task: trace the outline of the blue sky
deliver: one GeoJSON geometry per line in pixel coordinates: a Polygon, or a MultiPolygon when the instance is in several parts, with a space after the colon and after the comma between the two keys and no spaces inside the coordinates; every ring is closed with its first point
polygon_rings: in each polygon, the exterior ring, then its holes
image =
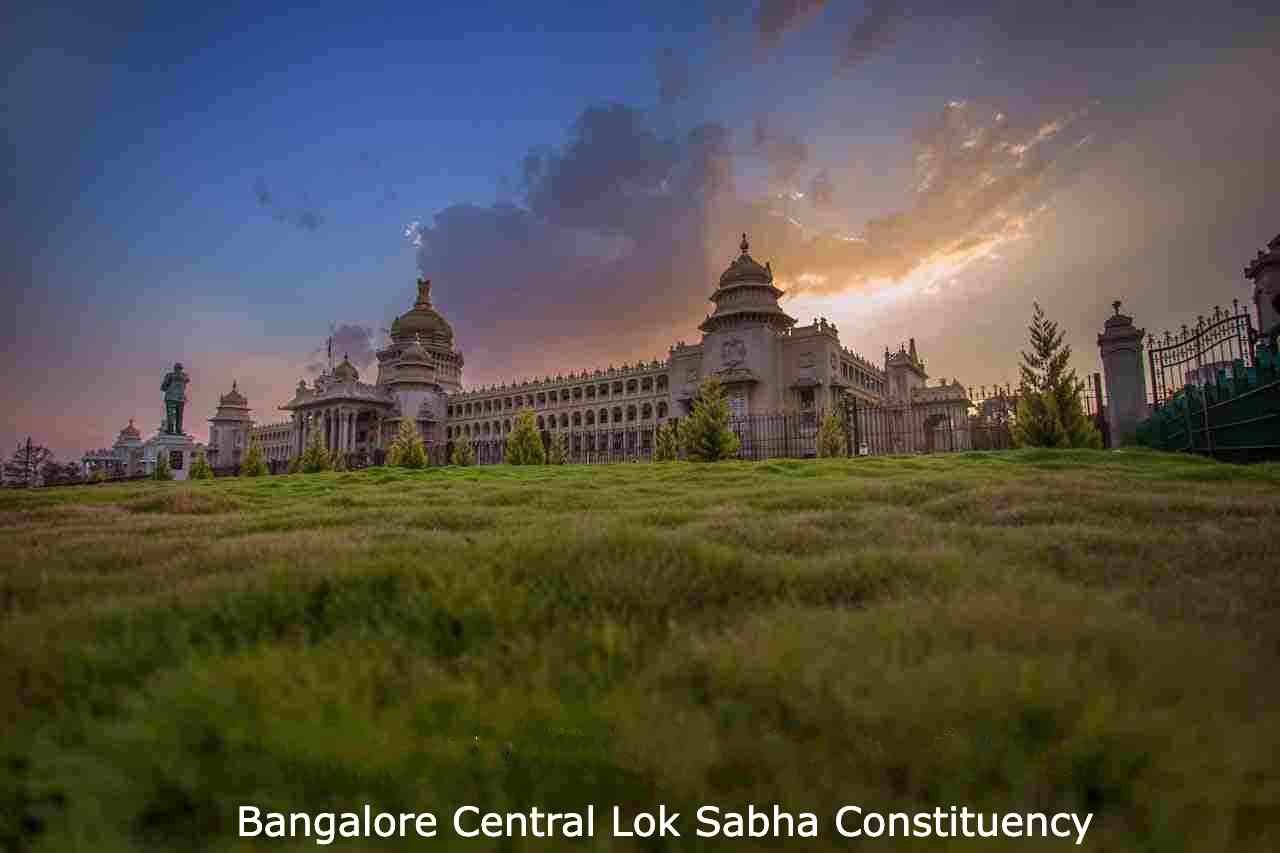
{"type": "Polygon", "coordinates": [[[872,356],[909,334],[967,384],[1009,380],[1033,297],[1057,308],[1086,369],[1097,369],[1088,345],[1112,297],[1136,303],[1140,323],[1172,324],[1223,297],[1247,295],[1237,269],[1280,228],[1276,164],[1263,153],[1277,139],[1273,19],[1260,4],[1080,4],[1027,20],[1009,2],[921,3],[880,30],[863,3],[826,3],[766,34],[763,11],[805,4],[331,4],[261,13],[261,4],[202,8],[143,3],[50,6],[23,12],[5,37],[3,272],[11,303],[1,370],[14,401],[0,427],[6,445],[29,433],[67,456],[108,441],[130,416],[152,427],[163,369],[180,358],[194,374],[190,422],[200,424],[234,377],[268,421],[336,321],[378,329],[410,303],[417,274],[435,277],[437,302],[454,324],[472,382],[662,355],[667,341],[693,337],[713,275],[733,251],[739,230],[757,229],[752,252],[795,274],[793,310],[838,318],[847,343],[872,356]],[[1058,125],[1043,144],[1044,174],[962,222],[916,196],[920,151],[945,154],[942,200],[977,203],[964,175],[1006,168],[1025,178],[1026,162],[971,163],[947,147],[947,120],[990,130],[998,112],[1019,129],[1012,143],[1058,125]],[[893,264],[885,247],[852,257],[829,248],[822,235],[857,235],[882,218],[892,223],[893,264]],[[670,176],[637,191],[628,172],[653,138],[671,146],[670,176]],[[734,175],[732,188],[681,195],[672,186],[723,158],[734,175]],[[585,113],[614,104],[635,118],[580,146],[585,113]],[[688,83],[665,101],[659,93],[660,53],[667,50],[688,83]],[[587,235],[622,247],[622,259],[566,256],[587,235]],[[549,166],[535,206],[522,160],[539,151],[549,166]],[[833,178],[834,200],[820,207],[809,190],[819,171],[833,178]],[[579,221],[584,209],[619,212],[616,228],[579,221]],[[517,208],[520,240],[502,231],[499,203],[517,208]],[[402,231],[420,221],[428,248],[414,249],[402,231]],[[707,127],[725,129],[720,147],[694,144],[707,127]],[[783,213],[805,226],[775,231],[783,213]]]}

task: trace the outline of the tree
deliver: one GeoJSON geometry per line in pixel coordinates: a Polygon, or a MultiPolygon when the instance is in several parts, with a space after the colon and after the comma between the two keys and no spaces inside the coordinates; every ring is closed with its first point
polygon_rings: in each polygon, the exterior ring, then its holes
{"type": "Polygon", "coordinates": [[[40,472],[52,458],[52,452],[43,446],[33,443],[29,437],[24,443],[20,443],[9,461],[4,464],[4,481],[31,487],[38,485],[40,472]]]}
{"type": "Polygon", "coordinates": [[[507,438],[505,450],[505,460],[507,464],[520,465],[544,464],[546,460],[546,452],[536,427],[535,417],[532,410],[524,409],[516,416],[512,431],[507,438]]]}
{"type": "Polygon", "coordinates": [[[287,474],[296,474],[301,472],[301,457],[295,456],[289,459],[286,471],[287,474]]]}
{"type": "Polygon", "coordinates": [[[191,480],[213,479],[213,471],[207,460],[204,449],[200,449],[197,454],[188,476],[191,480]]]}
{"type": "Polygon", "coordinates": [[[555,433],[552,437],[547,452],[547,464],[556,465],[564,465],[568,460],[568,449],[566,439],[564,433],[555,433]]]}
{"type": "Polygon", "coordinates": [[[731,413],[723,388],[719,382],[713,378],[703,383],[693,403],[692,411],[681,427],[682,448],[686,458],[692,461],[704,461],[709,462],[732,458],[739,452],[740,441],[728,426],[731,413]]]}
{"type": "Polygon", "coordinates": [[[1083,386],[1073,369],[1067,368],[1072,352],[1056,322],[1047,320],[1039,303],[1034,303],[1033,321],[1029,329],[1031,352],[1023,351],[1021,355],[1019,399],[1013,431],[1014,443],[1019,446],[1052,447],[1101,447],[1101,435],[1086,414],[1080,396],[1083,386]]]}
{"type": "Polygon", "coordinates": [[[421,434],[415,421],[410,418],[401,418],[399,425],[399,429],[388,450],[386,461],[388,465],[412,469],[419,469],[427,466],[427,457],[421,434]]]}
{"type": "Polygon", "coordinates": [[[304,451],[299,463],[299,467],[302,473],[316,473],[331,470],[332,462],[328,451],[321,442],[321,430],[314,430],[311,439],[304,451]]]}
{"type": "Polygon", "coordinates": [[[474,448],[472,444],[468,439],[462,438],[457,438],[454,442],[451,454],[451,464],[463,467],[475,465],[476,457],[474,448]]]}
{"type": "Polygon", "coordinates": [[[846,455],[847,445],[847,437],[842,422],[833,409],[827,413],[820,426],[817,438],[817,452],[820,457],[842,457],[846,455]]]}
{"type": "Polygon", "coordinates": [[[658,428],[655,438],[653,461],[658,462],[676,461],[678,457],[680,444],[680,430],[678,421],[668,421],[658,428]]]}
{"type": "Polygon", "coordinates": [[[174,479],[167,453],[162,450],[157,450],[156,463],[152,475],[152,479],[159,481],[170,481],[174,479]]]}
{"type": "Polygon", "coordinates": [[[241,476],[253,477],[262,476],[268,473],[268,469],[260,448],[256,442],[250,441],[244,457],[240,465],[239,472],[241,476]]]}
{"type": "Polygon", "coordinates": [[[342,452],[334,452],[332,455],[332,470],[337,471],[348,471],[349,469],[347,454],[342,452]]]}

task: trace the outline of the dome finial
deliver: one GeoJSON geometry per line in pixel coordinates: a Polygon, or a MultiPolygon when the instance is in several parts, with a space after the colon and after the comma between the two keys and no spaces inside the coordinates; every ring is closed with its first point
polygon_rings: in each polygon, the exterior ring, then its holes
{"type": "Polygon", "coordinates": [[[1120,312],[1121,302],[1120,300],[1115,300],[1112,304],[1115,314],[1115,316],[1119,316],[1120,312]]]}
{"type": "Polygon", "coordinates": [[[749,247],[749,243],[747,238],[747,234],[744,232],[742,235],[742,239],[740,245],[740,249],[743,255],[747,254],[749,247]]]}
{"type": "Polygon", "coordinates": [[[430,306],[430,295],[431,283],[430,279],[418,278],[417,282],[418,292],[418,299],[417,304],[421,306],[430,306]]]}

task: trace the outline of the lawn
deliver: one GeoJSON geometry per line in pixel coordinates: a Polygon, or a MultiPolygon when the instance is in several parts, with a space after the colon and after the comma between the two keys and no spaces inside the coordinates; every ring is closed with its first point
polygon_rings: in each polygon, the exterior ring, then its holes
{"type": "MultiPolygon", "coordinates": [[[[164,851],[317,850],[314,840],[243,841],[235,836],[239,804],[275,810],[436,810],[444,822],[461,803],[499,810],[607,808],[779,805],[820,815],[821,837],[789,844],[684,838],[660,842],[463,841],[446,832],[427,842],[335,842],[337,850],[844,849],[829,820],[844,803],[904,812],[962,803],[978,810],[1094,811],[1085,850],[1270,851],[1280,849],[1280,642],[1280,466],[1239,467],[1151,452],[1022,452],[828,461],[359,471],[183,484],[143,483],[0,492],[0,848],[39,851],[164,851]]],[[[997,850],[1071,849],[1072,841],[878,840],[868,849],[997,850]]]]}

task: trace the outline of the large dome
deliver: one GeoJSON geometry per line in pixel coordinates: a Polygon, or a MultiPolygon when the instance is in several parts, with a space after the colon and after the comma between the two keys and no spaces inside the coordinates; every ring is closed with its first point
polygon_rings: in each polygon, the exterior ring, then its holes
{"type": "Polygon", "coordinates": [[[418,279],[418,298],[413,308],[393,321],[389,332],[394,341],[401,342],[419,337],[426,341],[442,344],[450,348],[452,344],[453,331],[450,325],[432,306],[430,299],[430,280],[418,279]]]}

